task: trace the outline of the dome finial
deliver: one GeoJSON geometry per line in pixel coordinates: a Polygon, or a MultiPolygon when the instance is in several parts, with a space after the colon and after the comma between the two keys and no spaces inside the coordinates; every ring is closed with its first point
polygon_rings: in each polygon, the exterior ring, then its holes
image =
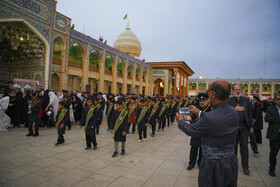
{"type": "Polygon", "coordinates": [[[129,19],[127,19],[127,26],[126,30],[130,30],[129,23],[130,25],[129,19]]]}

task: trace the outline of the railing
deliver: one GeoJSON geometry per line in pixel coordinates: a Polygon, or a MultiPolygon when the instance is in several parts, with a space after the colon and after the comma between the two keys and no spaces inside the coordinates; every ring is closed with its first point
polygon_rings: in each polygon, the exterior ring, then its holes
{"type": "Polygon", "coordinates": [[[140,78],[138,77],[137,76],[136,81],[140,81],[140,78]]]}
{"type": "Polygon", "coordinates": [[[90,66],[89,65],[89,69],[90,71],[99,72],[99,68],[98,67],[90,66]]]}
{"type": "Polygon", "coordinates": [[[132,76],[131,75],[127,75],[127,79],[132,79],[132,76]]]}
{"type": "Polygon", "coordinates": [[[123,73],[117,73],[117,77],[121,77],[122,78],[123,77],[123,73]]]}
{"type": "Polygon", "coordinates": [[[82,64],[72,61],[68,61],[68,66],[72,66],[73,67],[82,69],[82,64]]]}
{"type": "Polygon", "coordinates": [[[53,57],[52,60],[52,64],[61,65],[61,60],[62,59],[58,58],[53,57]]]}
{"type": "Polygon", "coordinates": [[[146,79],[143,79],[143,82],[146,82],[146,79]]]}
{"type": "Polygon", "coordinates": [[[105,69],[105,74],[112,75],[112,71],[106,70],[105,69]]]}

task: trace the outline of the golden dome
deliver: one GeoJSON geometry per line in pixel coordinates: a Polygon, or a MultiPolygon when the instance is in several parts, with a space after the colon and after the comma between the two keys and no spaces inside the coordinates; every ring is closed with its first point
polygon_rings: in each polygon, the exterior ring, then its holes
{"type": "Polygon", "coordinates": [[[114,43],[113,47],[131,56],[138,57],[140,56],[142,48],[141,49],[141,44],[139,40],[135,34],[131,31],[128,23],[128,25],[125,31],[120,34],[114,43]]]}

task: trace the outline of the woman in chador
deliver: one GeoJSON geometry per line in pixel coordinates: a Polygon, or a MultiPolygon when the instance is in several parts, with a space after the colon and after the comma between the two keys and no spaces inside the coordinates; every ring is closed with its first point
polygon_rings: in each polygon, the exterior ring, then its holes
{"type": "Polygon", "coordinates": [[[5,113],[6,109],[7,110],[9,103],[9,99],[10,101],[8,93],[9,92],[5,92],[4,96],[0,99],[0,131],[7,131],[8,127],[10,124],[10,118],[5,113]]]}

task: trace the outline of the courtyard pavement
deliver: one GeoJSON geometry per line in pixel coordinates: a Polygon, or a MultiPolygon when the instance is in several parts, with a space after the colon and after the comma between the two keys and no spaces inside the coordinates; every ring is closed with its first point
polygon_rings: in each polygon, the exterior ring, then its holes
{"type": "MultiPolygon", "coordinates": [[[[141,186],[197,186],[198,176],[198,169],[197,167],[190,171],[186,170],[190,146],[189,147],[190,138],[188,137],[177,128],[177,122],[170,127],[166,127],[165,131],[161,132],[156,132],[156,136],[152,138],[149,135],[146,142],[137,143],[138,138],[138,134],[131,134],[127,135],[126,149],[126,155],[112,158],[113,148],[113,143],[112,134],[106,131],[106,126],[104,122],[101,127],[100,134],[97,136],[98,150],[85,150],[85,141],[83,138],[83,130],[76,125],[72,127],[72,131],[67,131],[65,135],[65,144],[58,146],[54,145],[57,138],[56,128],[46,129],[40,129],[40,137],[26,137],[27,132],[27,128],[9,128],[7,132],[0,132],[0,186],[15,186],[19,187],[28,186],[52,187],[59,186],[73,186],[77,187],[82,186],[130,186],[134,187],[141,186]]],[[[272,177],[268,175],[268,170],[269,148],[268,140],[264,138],[263,144],[259,146],[260,155],[254,155],[249,145],[250,176],[243,175],[239,157],[239,167],[238,186],[259,187],[266,186],[273,187],[280,186],[280,163],[278,163],[276,171],[276,177],[272,177]]],[[[265,136],[267,124],[265,122],[263,133],[265,136]]],[[[152,130],[149,128],[148,136],[152,130]]]]}

